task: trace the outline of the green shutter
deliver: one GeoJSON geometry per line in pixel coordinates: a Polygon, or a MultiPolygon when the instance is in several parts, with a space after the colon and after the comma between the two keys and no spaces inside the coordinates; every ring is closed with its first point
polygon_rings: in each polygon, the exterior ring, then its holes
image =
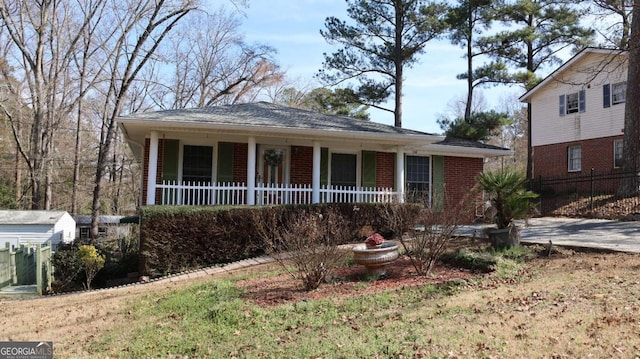
{"type": "Polygon", "coordinates": [[[362,151],[362,187],[376,187],[376,152],[372,151],[362,151]]]}
{"type": "Polygon", "coordinates": [[[233,166],[234,168],[234,144],[222,142],[218,144],[217,169],[217,182],[222,183],[228,183],[234,181],[233,166]]]}
{"type": "Polygon", "coordinates": [[[320,179],[321,185],[325,186],[328,185],[328,159],[329,155],[328,152],[328,148],[321,148],[321,158],[320,175],[320,179]]]}
{"type": "Polygon", "coordinates": [[[444,170],[444,160],[443,156],[432,156],[432,165],[433,169],[432,176],[433,181],[432,188],[432,205],[435,210],[442,210],[444,205],[445,195],[445,183],[444,170]]]}
{"type": "Polygon", "coordinates": [[[163,165],[162,181],[178,181],[179,177],[178,169],[179,165],[179,141],[171,139],[163,139],[163,165]]]}

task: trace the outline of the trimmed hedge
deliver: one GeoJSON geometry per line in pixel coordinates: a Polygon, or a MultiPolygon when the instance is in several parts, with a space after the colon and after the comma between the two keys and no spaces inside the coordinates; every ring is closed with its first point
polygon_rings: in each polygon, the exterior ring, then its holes
{"type": "MultiPolygon", "coordinates": [[[[348,220],[351,242],[362,241],[362,227],[370,226],[372,230],[384,234],[388,237],[392,236],[383,216],[387,204],[319,204],[317,205],[292,205],[261,207],[235,206],[152,206],[142,207],[140,211],[140,274],[153,276],[164,275],[197,268],[236,261],[265,254],[265,247],[257,234],[255,221],[267,215],[274,215],[282,221],[287,221],[291,214],[300,211],[314,211],[322,213],[331,208],[348,220]]],[[[423,206],[414,204],[404,204],[411,208],[408,212],[417,215],[423,206]]]]}

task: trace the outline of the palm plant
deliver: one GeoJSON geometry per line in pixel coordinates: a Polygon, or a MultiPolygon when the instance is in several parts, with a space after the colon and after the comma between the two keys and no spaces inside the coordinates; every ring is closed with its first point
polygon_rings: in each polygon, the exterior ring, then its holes
{"type": "Polygon", "coordinates": [[[477,178],[478,182],[482,188],[489,197],[495,213],[493,221],[496,225],[497,229],[510,229],[509,233],[513,240],[517,242],[517,229],[514,223],[515,219],[526,219],[532,214],[536,204],[532,200],[538,197],[537,194],[526,189],[526,179],[523,175],[516,172],[502,170],[497,172],[490,171],[481,173],[477,178]]]}

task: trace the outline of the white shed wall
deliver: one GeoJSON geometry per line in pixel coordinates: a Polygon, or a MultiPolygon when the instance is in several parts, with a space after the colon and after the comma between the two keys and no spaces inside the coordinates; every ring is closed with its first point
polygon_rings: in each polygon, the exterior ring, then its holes
{"type": "Polygon", "coordinates": [[[54,243],[56,244],[61,241],[65,243],[69,243],[73,241],[76,237],[76,223],[72,216],[65,212],[65,214],[58,220],[54,226],[54,237],[58,237],[59,241],[54,243]]]}
{"type": "MultiPolygon", "coordinates": [[[[45,243],[54,244],[51,241],[54,234],[54,229],[52,225],[21,225],[17,224],[15,225],[0,225],[0,245],[4,248],[6,242],[9,242],[12,246],[16,247],[22,244],[41,244],[45,243]]],[[[54,242],[58,243],[59,241],[54,242]]]]}

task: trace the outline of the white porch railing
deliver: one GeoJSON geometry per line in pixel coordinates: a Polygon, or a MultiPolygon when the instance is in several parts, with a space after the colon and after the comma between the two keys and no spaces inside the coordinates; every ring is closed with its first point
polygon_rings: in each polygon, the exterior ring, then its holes
{"type": "MultiPolygon", "coordinates": [[[[160,192],[161,196],[160,204],[167,205],[240,205],[247,204],[247,185],[243,183],[221,183],[213,184],[193,182],[183,182],[166,181],[156,186],[160,192]]],[[[391,202],[397,199],[397,193],[390,188],[370,188],[339,186],[324,186],[319,189],[321,203],[384,203],[391,202]]],[[[312,185],[269,185],[265,186],[259,184],[255,189],[256,204],[261,205],[290,204],[312,204],[312,185]]]]}

